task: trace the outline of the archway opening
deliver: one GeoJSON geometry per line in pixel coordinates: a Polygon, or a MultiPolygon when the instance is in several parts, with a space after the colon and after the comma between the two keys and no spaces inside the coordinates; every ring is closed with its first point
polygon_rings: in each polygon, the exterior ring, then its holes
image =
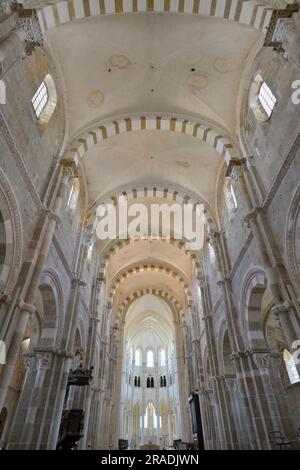
{"type": "Polygon", "coordinates": [[[151,294],[146,294],[133,302],[128,309],[125,320],[123,351],[123,369],[122,377],[126,377],[126,382],[122,383],[121,402],[125,404],[124,409],[121,409],[120,425],[120,433],[123,439],[128,440],[129,448],[136,449],[154,445],[158,448],[164,448],[173,444],[174,439],[180,437],[180,431],[175,424],[180,422],[181,408],[178,383],[180,379],[177,374],[175,330],[173,320],[173,314],[168,304],[160,298],[151,294]]]}

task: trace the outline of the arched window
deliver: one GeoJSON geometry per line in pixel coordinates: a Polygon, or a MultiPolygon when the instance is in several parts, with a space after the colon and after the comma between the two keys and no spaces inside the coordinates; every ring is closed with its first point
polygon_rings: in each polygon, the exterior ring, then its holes
{"type": "Polygon", "coordinates": [[[249,104],[252,110],[257,121],[262,123],[266,121],[270,118],[276,104],[277,100],[270,87],[264,80],[258,72],[253,81],[250,89],[249,98],[249,104]]]}
{"type": "Polygon", "coordinates": [[[67,204],[68,210],[73,211],[75,211],[77,206],[79,195],[80,189],[79,178],[73,178],[72,183],[72,184],[69,195],[67,204]]]}
{"type": "Polygon", "coordinates": [[[166,364],[166,356],[165,351],[166,350],[162,349],[160,351],[160,366],[165,366],[166,364]]]}
{"type": "Polygon", "coordinates": [[[276,97],[275,97],[270,88],[266,83],[267,82],[263,82],[260,87],[259,91],[259,95],[258,97],[261,104],[268,117],[270,118],[277,101],[276,97]]]}
{"type": "Polygon", "coordinates": [[[150,377],[147,377],[147,388],[150,388],[151,384],[150,377]]]}
{"type": "Polygon", "coordinates": [[[48,123],[55,109],[57,102],[57,96],[55,84],[53,78],[48,73],[38,87],[31,100],[32,105],[36,116],[40,124],[44,125],[48,123]]]}
{"type": "Polygon", "coordinates": [[[226,205],[229,212],[234,212],[237,208],[237,202],[232,183],[230,177],[226,177],[224,183],[224,196],[226,205]]]}
{"type": "Polygon", "coordinates": [[[154,379],[152,376],[150,380],[151,388],[154,388],[154,379]]]}
{"type": "Polygon", "coordinates": [[[32,98],[32,104],[37,118],[40,118],[39,117],[46,105],[48,101],[48,92],[46,84],[44,80],[43,80],[32,98]]]}
{"type": "Polygon", "coordinates": [[[90,261],[91,261],[93,252],[94,245],[93,240],[90,240],[89,242],[87,254],[87,260],[90,261]]]}
{"type": "Polygon", "coordinates": [[[140,387],[141,386],[140,383],[140,377],[138,377],[137,380],[137,386],[140,387]]]}
{"type": "Polygon", "coordinates": [[[142,364],[142,354],[140,349],[136,349],[135,354],[135,365],[137,366],[141,366],[142,364]]]}
{"type": "Polygon", "coordinates": [[[146,363],[147,367],[154,367],[154,354],[152,350],[148,350],[147,352],[146,363]]]}
{"type": "Polygon", "coordinates": [[[299,382],[300,380],[299,374],[296,367],[294,360],[290,352],[286,349],[283,352],[283,357],[291,385],[292,384],[299,382]]]}
{"type": "Polygon", "coordinates": [[[165,376],[161,376],[160,379],[160,386],[162,387],[166,387],[166,376],[164,375],[165,376]]]}
{"type": "Polygon", "coordinates": [[[137,387],[137,378],[135,375],[134,382],[134,386],[137,387]]]}

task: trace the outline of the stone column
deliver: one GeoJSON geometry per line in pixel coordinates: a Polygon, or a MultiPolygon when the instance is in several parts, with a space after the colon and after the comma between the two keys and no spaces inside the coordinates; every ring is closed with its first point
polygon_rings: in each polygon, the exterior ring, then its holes
{"type": "MultiPolygon", "coordinates": [[[[300,340],[300,334],[296,334],[298,329],[293,317],[293,312],[291,311],[292,307],[290,301],[286,301],[280,305],[276,305],[272,307],[271,311],[277,318],[281,326],[288,344],[290,347],[291,352],[293,352],[293,343],[300,340]]],[[[300,376],[300,364],[295,364],[299,374],[300,376]]]]}
{"type": "Polygon", "coordinates": [[[223,377],[225,386],[225,398],[228,408],[227,407],[228,417],[230,423],[233,445],[233,449],[243,449],[244,442],[243,441],[243,428],[242,417],[240,411],[241,406],[239,392],[238,388],[237,379],[235,375],[229,375],[227,374],[223,377]]]}
{"type": "Polygon", "coordinates": [[[246,378],[248,370],[248,365],[243,361],[244,357],[243,352],[245,349],[243,338],[239,326],[239,319],[237,310],[235,306],[230,277],[228,277],[229,261],[225,243],[224,236],[221,232],[214,231],[210,233],[209,237],[215,251],[216,259],[216,266],[219,278],[218,284],[221,289],[224,302],[224,309],[231,349],[233,353],[231,357],[234,361],[234,365],[240,391],[243,398],[241,402],[243,406],[241,410],[243,414],[244,425],[243,430],[243,448],[256,448],[258,436],[255,431],[255,420],[253,423],[253,415],[251,406],[248,402],[249,395],[248,390],[249,385],[246,378]]]}
{"type": "Polygon", "coordinates": [[[17,423],[23,420],[22,408],[18,408],[12,428],[11,436],[9,439],[9,448],[13,449],[17,448],[21,449],[25,448],[40,449],[55,449],[56,447],[62,412],[63,409],[68,377],[72,357],[79,309],[78,308],[78,297],[81,285],[81,274],[83,263],[84,250],[82,249],[86,233],[84,230],[79,233],[79,238],[78,251],[75,259],[78,272],[74,272],[76,277],[72,280],[69,299],[58,347],[46,348],[39,345],[35,348],[35,352],[48,360],[52,364],[47,373],[42,374],[36,371],[38,379],[38,391],[33,390],[33,394],[28,394],[24,388],[20,400],[23,408],[30,410],[35,409],[36,405],[37,393],[42,397],[43,401],[41,408],[38,413],[30,415],[29,422],[29,428],[33,430],[24,434],[17,423]]]}
{"type": "Polygon", "coordinates": [[[33,247],[35,247],[35,253],[30,262],[25,262],[20,273],[16,288],[20,300],[16,304],[11,322],[4,338],[7,349],[7,363],[1,374],[0,381],[0,409],[2,408],[13,373],[18,356],[20,346],[23,339],[29,318],[32,313],[35,309],[33,305],[40,277],[46,262],[48,254],[50,250],[54,233],[59,220],[59,216],[62,208],[70,175],[69,171],[64,171],[64,164],[61,168],[60,176],[58,180],[55,199],[52,210],[46,211],[46,219],[43,217],[38,225],[34,236],[33,247]]]}
{"type": "MultiPolygon", "coordinates": [[[[190,433],[188,417],[189,413],[189,410],[187,410],[187,401],[188,399],[186,387],[185,373],[187,375],[186,366],[184,355],[184,350],[183,346],[184,342],[184,335],[182,326],[178,322],[174,321],[175,327],[175,333],[176,355],[177,370],[184,372],[180,374],[177,374],[178,386],[179,399],[180,409],[180,424],[181,434],[182,440],[188,440],[190,433]]],[[[185,322],[184,316],[181,321],[185,322]]]]}
{"type": "Polygon", "coordinates": [[[128,445],[131,450],[131,442],[133,438],[133,415],[132,411],[128,411],[127,413],[128,419],[128,445]]]}
{"type": "Polygon", "coordinates": [[[206,450],[210,450],[217,449],[219,445],[216,439],[213,439],[212,430],[216,433],[217,427],[213,421],[213,417],[212,417],[208,406],[209,396],[208,398],[209,392],[203,385],[200,390],[196,391],[199,397],[199,402],[201,413],[201,417],[203,430],[204,446],[206,450]]]}
{"type": "Polygon", "coordinates": [[[102,421],[103,406],[104,396],[104,389],[100,379],[98,379],[98,383],[97,387],[95,387],[94,399],[95,403],[95,410],[94,423],[95,421],[93,439],[91,442],[91,448],[94,450],[100,450],[99,443],[99,437],[103,431],[101,427],[102,421]]]}
{"type": "MultiPolygon", "coordinates": [[[[278,359],[281,359],[280,355],[261,350],[250,350],[249,353],[254,362],[258,372],[254,371],[258,395],[260,395],[260,401],[263,412],[263,420],[268,432],[268,441],[273,440],[269,433],[275,430],[276,431],[280,431],[292,442],[296,437],[296,430],[295,430],[290,417],[286,399],[286,395],[279,374],[278,359]]],[[[267,449],[270,444],[269,442],[265,442],[267,449]]]]}
{"type": "MultiPolygon", "coordinates": [[[[95,361],[96,347],[97,333],[99,329],[101,315],[102,313],[101,309],[102,297],[104,297],[105,284],[103,276],[98,276],[94,282],[92,294],[91,306],[91,310],[89,330],[88,349],[87,349],[85,365],[87,368],[95,365],[95,361]]],[[[89,432],[90,422],[89,424],[90,414],[90,409],[91,405],[95,409],[93,402],[98,394],[91,394],[89,387],[85,387],[84,394],[84,408],[85,412],[84,425],[84,436],[81,440],[79,445],[80,449],[85,449],[87,444],[87,437],[89,432]]],[[[91,424],[95,418],[91,415],[91,424]]],[[[100,371],[94,371],[96,376],[100,371]]],[[[85,275],[85,270],[83,267],[83,271],[85,275]]],[[[99,403],[97,399],[97,407],[99,403]]]]}
{"type": "MultiPolygon", "coordinates": [[[[209,355],[212,375],[214,379],[212,382],[212,387],[214,398],[215,408],[217,413],[219,440],[221,448],[231,448],[232,445],[230,429],[228,426],[228,421],[226,418],[226,402],[224,394],[223,385],[219,370],[217,351],[214,332],[213,329],[212,316],[208,313],[211,308],[211,302],[208,290],[207,281],[205,277],[200,278],[200,287],[202,296],[204,315],[206,339],[209,351],[209,355]]],[[[202,380],[204,382],[204,376],[202,380]]]]}
{"type": "MultiPolygon", "coordinates": [[[[276,245],[272,235],[272,231],[268,223],[266,211],[263,207],[259,207],[254,204],[257,198],[255,191],[252,188],[248,169],[243,161],[232,162],[232,167],[229,171],[229,175],[234,167],[233,175],[237,178],[242,196],[246,205],[247,213],[245,219],[257,245],[260,261],[264,269],[267,280],[267,286],[271,292],[276,306],[289,301],[290,308],[288,314],[290,317],[290,325],[288,328],[293,330],[293,337],[300,338],[300,315],[299,306],[296,300],[296,295],[292,291],[292,287],[279,250],[276,245]],[[289,287],[286,286],[289,282],[289,287]]],[[[282,326],[283,330],[286,335],[287,341],[289,333],[285,331],[283,324],[282,326]]],[[[288,346],[291,347],[291,342],[288,346]]]]}

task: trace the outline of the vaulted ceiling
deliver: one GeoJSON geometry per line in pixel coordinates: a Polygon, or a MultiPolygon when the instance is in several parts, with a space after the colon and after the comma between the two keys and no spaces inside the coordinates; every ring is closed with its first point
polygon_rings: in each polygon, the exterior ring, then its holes
{"type": "Polygon", "coordinates": [[[245,60],[259,35],[259,31],[244,25],[216,18],[206,18],[191,16],[148,14],[132,15],[128,14],[85,19],[77,22],[62,25],[47,32],[47,39],[59,61],[65,79],[69,122],[69,131],[71,136],[93,121],[120,114],[145,111],[151,112],[164,111],[200,115],[216,122],[234,133],[235,127],[235,111],[237,91],[245,60]]]}
{"type": "MultiPolygon", "coordinates": [[[[138,195],[139,188],[152,186],[193,195],[205,204],[210,214],[216,214],[216,197],[218,183],[229,147],[237,143],[236,131],[238,95],[244,70],[251,53],[263,39],[263,33],[273,11],[265,6],[266,2],[221,0],[147,1],[70,0],[46,7],[38,13],[44,35],[45,43],[60,71],[65,91],[68,128],[68,149],[82,147],[77,156],[86,177],[89,208],[95,208],[99,202],[123,190],[136,190],[135,201],[145,202],[143,195],[138,195]],[[159,126],[156,116],[164,116],[171,122],[159,126]],[[139,116],[138,121],[131,120],[129,125],[126,116],[139,116]],[[195,123],[188,128],[187,122],[195,123]]],[[[124,304],[128,305],[145,290],[162,292],[182,307],[187,306],[195,274],[194,260],[176,245],[157,240],[140,240],[117,249],[106,261],[108,292],[116,309],[124,304]],[[154,270],[140,270],[136,268],[152,265],[154,270]],[[171,275],[157,268],[169,269],[176,275],[171,275]],[[122,283],[117,281],[123,274],[122,283]]],[[[104,254],[107,244],[101,242],[98,247],[104,254]]],[[[161,197],[152,193],[152,201],[161,197]]]]}
{"type": "Polygon", "coordinates": [[[151,294],[147,294],[135,300],[130,306],[126,315],[125,330],[125,339],[129,350],[132,346],[135,348],[140,348],[145,351],[149,348],[156,350],[160,347],[164,348],[168,347],[170,353],[174,339],[174,321],[172,312],[167,302],[161,298],[151,294]]]}

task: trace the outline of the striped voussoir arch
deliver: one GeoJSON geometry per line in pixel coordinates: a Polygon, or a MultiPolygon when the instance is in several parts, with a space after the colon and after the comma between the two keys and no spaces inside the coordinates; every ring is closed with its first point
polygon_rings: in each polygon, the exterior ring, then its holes
{"type": "Polygon", "coordinates": [[[212,128],[207,125],[176,117],[166,116],[160,116],[146,115],[144,116],[134,116],[117,119],[102,125],[98,126],[93,129],[88,131],[75,141],[71,146],[68,156],[77,162],[83,157],[85,153],[99,143],[111,137],[128,132],[144,130],[164,130],[192,136],[213,147],[225,160],[228,165],[230,160],[238,158],[237,153],[229,139],[221,133],[222,131],[212,128]]]}
{"type": "Polygon", "coordinates": [[[264,273],[255,273],[250,280],[247,287],[246,298],[246,303],[245,301],[248,317],[248,334],[252,349],[262,349],[266,347],[266,343],[263,330],[262,307],[262,301],[266,288],[266,278],[264,273]]]}
{"type": "MultiPolygon", "coordinates": [[[[203,201],[181,191],[163,186],[157,185],[155,186],[140,186],[126,190],[122,190],[118,191],[113,194],[95,202],[86,215],[87,220],[90,220],[88,227],[92,229],[94,211],[100,206],[112,205],[117,207],[121,200],[129,202],[134,199],[146,198],[165,199],[173,203],[184,204],[192,204],[196,207],[197,204],[203,204],[203,201]]],[[[215,222],[212,215],[209,212],[207,208],[204,209],[205,218],[212,230],[215,226],[215,222]]]]}
{"type": "Polygon", "coordinates": [[[170,269],[163,266],[151,265],[142,265],[144,266],[139,266],[129,269],[118,276],[118,278],[114,281],[109,290],[108,299],[108,304],[112,307],[113,300],[115,293],[118,288],[125,280],[138,274],[147,272],[154,273],[162,273],[171,277],[177,281],[182,286],[185,291],[187,299],[188,304],[192,304],[192,295],[189,289],[188,285],[185,281],[180,275],[180,274],[170,269]]]}
{"type": "MultiPolygon", "coordinates": [[[[197,258],[197,255],[191,251],[186,249],[183,241],[172,238],[168,239],[162,238],[153,239],[158,240],[164,243],[168,243],[172,245],[178,249],[183,251],[185,255],[191,259],[192,264],[195,271],[196,275],[202,273],[202,267],[200,262],[197,258]]],[[[115,240],[113,244],[108,247],[106,251],[103,252],[101,257],[102,259],[102,263],[103,271],[105,268],[105,264],[109,262],[112,258],[116,254],[125,247],[131,244],[141,241],[140,239],[131,239],[129,238],[125,240],[115,240]]],[[[150,237],[144,237],[142,240],[154,240],[150,237]]]]}
{"type": "Polygon", "coordinates": [[[38,17],[41,29],[43,33],[53,28],[57,27],[66,23],[86,18],[96,17],[106,15],[135,13],[158,13],[185,14],[196,15],[206,17],[215,17],[239,23],[264,32],[265,33],[269,25],[273,11],[272,7],[258,1],[246,0],[70,0],[66,1],[61,1],[38,10],[38,17]]]}
{"type": "Polygon", "coordinates": [[[123,240],[116,240],[114,244],[108,247],[107,251],[102,253],[102,257],[103,263],[109,262],[113,256],[125,247],[134,243],[141,241],[154,240],[158,240],[165,243],[168,243],[174,246],[178,249],[183,251],[185,255],[192,259],[194,264],[196,264],[195,259],[196,261],[197,257],[194,253],[190,251],[185,248],[185,244],[183,241],[172,238],[168,239],[163,238],[159,237],[154,239],[150,237],[143,237],[143,239],[130,239],[130,238],[123,240]]]}
{"type": "MultiPolygon", "coordinates": [[[[6,264],[7,241],[6,237],[7,229],[7,221],[4,221],[4,219],[1,211],[0,214],[0,285],[2,290],[5,285],[5,281],[10,268],[10,266],[6,264]]],[[[13,233],[11,229],[11,234],[13,233]]],[[[7,220],[10,221],[10,219],[7,220]]]]}
{"type": "MultiPolygon", "coordinates": [[[[142,186],[120,191],[111,196],[105,198],[94,203],[86,215],[87,222],[87,229],[94,233],[97,223],[96,210],[99,205],[104,206],[113,204],[116,208],[121,198],[125,198],[129,203],[131,199],[146,198],[152,198],[165,199],[174,203],[185,204],[194,204],[194,205],[203,203],[200,199],[198,200],[191,196],[177,190],[160,186],[155,186],[142,186]]],[[[204,210],[205,217],[210,229],[216,228],[216,224],[211,213],[205,207],[204,210]]],[[[183,246],[184,249],[185,245],[182,240],[183,246]]],[[[197,255],[190,255],[195,257],[197,255]]]]}
{"type": "Polygon", "coordinates": [[[10,183],[7,180],[0,167],[0,294],[10,295],[14,287],[18,275],[21,268],[23,240],[22,233],[22,224],[17,203],[16,198],[10,183]]]}
{"type": "Polygon", "coordinates": [[[169,302],[175,307],[179,314],[183,314],[183,310],[181,305],[176,298],[169,293],[165,291],[158,289],[154,289],[148,288],[150,289],[141,289],[133,293],[126,297],[120,306],[118,311],[121,315],[128,306],[135,300],[143,296],[148,294],[156,296],[161,298],[169,302]]]}

